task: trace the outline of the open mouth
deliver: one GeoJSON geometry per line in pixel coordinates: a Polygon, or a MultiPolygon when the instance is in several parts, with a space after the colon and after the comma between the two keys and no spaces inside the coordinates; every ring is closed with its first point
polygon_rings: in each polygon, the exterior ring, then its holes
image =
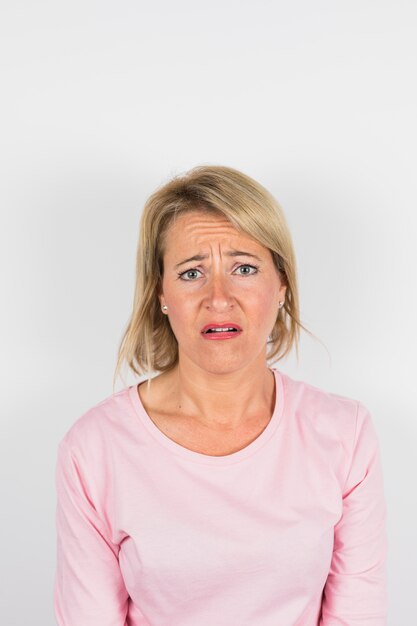
{"type": "Polygon", "coordinates": [[[227,328],[210,328],[205,331],[204,330],[204,334],[216,333],[229,332],[239,332],[237,328],[231,327],[227,328]]]}
{"type": "Polygon", "coordinates": [[[237,333],[242,332],[242,328],[235,322],[226,321],[224,322],[217,322],[210,323],[204,326],[200,331],[204,334],[210,334],[233,333],[237,333]]]}

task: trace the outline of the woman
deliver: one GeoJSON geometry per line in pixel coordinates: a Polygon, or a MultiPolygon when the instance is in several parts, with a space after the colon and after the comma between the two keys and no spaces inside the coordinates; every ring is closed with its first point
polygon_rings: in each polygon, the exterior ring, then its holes
{"type": "Polygon", "coordinates": [[[329,392],[292,378],[270,364],[298,346],[300,323],[295,258],[289,229],[278,202],[260,184],[233,168],[202,165],[160,187],[147,201],[141,219],[133,312],[120,346],[116,374],[125,360],[136,374],[161,372],[152,379],[127,387],[101,401],[76,420],[59,444],[57,463],[57,565],[55,581],[55,609],[59,626],[384,626],[387,612],[386,555],[386,512],[379,444],[370,413],[362,402],[329,392]]]}

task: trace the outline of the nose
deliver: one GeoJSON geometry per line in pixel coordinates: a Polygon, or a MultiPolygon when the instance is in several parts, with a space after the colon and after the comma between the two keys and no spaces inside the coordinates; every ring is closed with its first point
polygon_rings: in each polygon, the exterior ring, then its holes
{"type": "Polygon", "coordinates": [[[229,307],[234,301],[234,296],[232,292],[232,286],[229,278],[220,271],[213,274],[207,284],[207,293],[205,299],[207,305],[211,308],[221,310],[229,307]]]}

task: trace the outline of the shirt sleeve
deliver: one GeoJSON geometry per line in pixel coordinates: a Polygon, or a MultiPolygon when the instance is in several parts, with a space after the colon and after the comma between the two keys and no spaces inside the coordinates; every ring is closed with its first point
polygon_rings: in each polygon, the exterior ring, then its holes
{"type": "Polygon", "coordinates": [[[351,463],[342,494],[342,516],[334,528],[334,544],[331,565],[322,598],[322,610],[318,626],[386,626],[388,607],[386,561],[388,546],[386,527],[387,510],[385,501],[383,476],[378,438],[369,411],[358,401],[357,419],[355,438],[351,463]]]}
{"type": "Polygon", "coordinates": [[[58,447],[55,477],[57,499],[56,516],[57,559],[54,583],[54,605],[55,615],[59,626],[126,626],[126,617],[128,609],[128,594],[124,585],[118,561],[118,546],[111,542],[105,525],[99,516],[88,491],[87,484],[81,473],[79,464],[67,440],[63,438],[58,447]]]}

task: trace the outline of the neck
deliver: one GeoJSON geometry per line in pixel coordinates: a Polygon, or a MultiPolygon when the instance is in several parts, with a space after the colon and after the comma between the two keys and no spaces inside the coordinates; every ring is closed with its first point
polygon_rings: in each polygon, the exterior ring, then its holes
{"type": "Polygon", "coordinates": [[[195,419],[202,425],[215,430],[230,430],[238,428],[249,421],[272,416],[275,405],[275,379],[274,374],[265,362],[262,367],[256,362],[245,367],[230,371],[220,368],[216,372],[204,370],[193,363],[185,363],[181,360],[176,367],[168,374],[169,378],[167,385],[169,404],[173,412],[195,419]]]}

